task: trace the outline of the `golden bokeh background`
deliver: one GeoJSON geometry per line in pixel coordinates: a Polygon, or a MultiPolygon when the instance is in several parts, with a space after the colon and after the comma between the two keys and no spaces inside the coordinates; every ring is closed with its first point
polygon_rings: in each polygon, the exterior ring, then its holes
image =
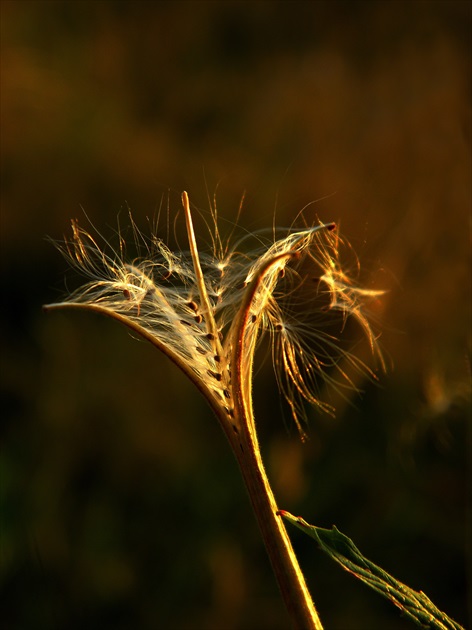
{"type": "MultiPolygon", "coordinates": [[[[364,394],[339,407],[335,420],[310,411],[310,440],[302,445],[275,393],[269,360],[257,372],[255,388],[259,435],[280,506],[320,526],[338,525],[369,557],[413,588],[424,590],[445,612],[466,624],[466,549],[471,507],[467,502],[466,462],[470,460],[470,235],[471,189],[470,119],[471,4],[465,1],[171,2],[2,0],[1,7],[1,245],[2,329],[1,573],[5,629],[166,628],[201,630],[278,630],[289,626],[239,475],[223,436],[200,396],[173,366],[108,320],[73,313],[43,314],[40,306],[63,295],[65,262],[45,237],[62,238],[72,217],[91,222],[107,237],[126,222],[129,207],[143,232],[160,212],[164,237],[168,200],[171,226],[184,188],[205,218],[215,191],[223,228],[234,220],[244,190],[241,229],[291,224],[302,208],[307,222],[336,220],[360,257],[370,286],[387,289],[380,312],[381,342],[391,368],[378,385],[359,382],[364,394]]],[[[330,630],[392,630],[412,627],[396,610],[337,568],[297,531],[290,531],[323,621],[330,630]]]]}

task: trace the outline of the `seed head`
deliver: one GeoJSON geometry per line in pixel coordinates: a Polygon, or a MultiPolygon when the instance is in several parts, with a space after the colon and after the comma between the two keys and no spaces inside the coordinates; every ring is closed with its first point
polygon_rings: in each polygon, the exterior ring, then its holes
{"type": "Polygon", "coordinates": [[[92,309],[114,317],[141,334],[162,350],[190,376],[215,409],[223,409],[233,428],[237,432],[238,405],[250,405],[254,351],[265,333],[269,333],[277,382],[288,403],[297,426],[303,437],[304,400],[327,412],[333,410],[319,398],[319,383],[327,380],[352,386],[341,359],[373,375],[353,354],[341,348],[337,338],[350,318],[359,324],[372,349],[383,365],[381,354],[365,310],[365,303],[376,298],[383,292],[359,287],[341,264],[341,250],[344,245],[332,222],[296,231],[257,233],[257,247],[246,248],[247,236],[233,244],[221,240],[216,221],[211,237],[214,251],[198,253],[187,193],[182,195],[190,248],[187,252],[174,252],[154,233],[146,240],[133,223],[133,231],[139,241],[140,256],[131,260],[126,259],[124,240],[121,236],[118,251],[109,245],[102,249],[90,233],[72,221],[72,238],[58,246],[74,268],[87,278],[87,282],[62,301],[49,307],[72,306],[92,309]]]}

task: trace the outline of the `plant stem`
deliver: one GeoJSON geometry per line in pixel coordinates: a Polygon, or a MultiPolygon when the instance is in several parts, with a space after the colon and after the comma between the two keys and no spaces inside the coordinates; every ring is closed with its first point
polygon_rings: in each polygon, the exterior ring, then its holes
{"type": "Polygon", "coordinates": [[[294,628],[298,630],[324,630],[292,546],[283,521],[277,514],[278,508],[264,466],[257,437],[254,428],[252,405],[246,411],[240,404],[235,407],[235,422],[241,429],[235,432],[219,406],[210,403],[229,441],[239,466],[280,591],[294,628]]]}
{"type": "Polygon", "coordinates": [[[322,625],[308,589],[281,517],[277,515],[277,505],[261,459],[257,438],[245,432],[245,439],[241,441],[239,449],[234,449],[256,517],[281,593],[295,628],[302,630],[322,630],[322,625]]]}
{"type": "Polygon", "coordinates": [[[233,373],[234,424],[228,423],[228,419],[215,408],[221,424],[228,437],[239,464],[259,526],[282,596],[295,628],[299,630],[323,630],[323,628],[281,517],[277,516],[277,505],[263,464],[255,426],[252,398],[252,385],[253,363],[257,328],[253,327],[252,334],[246,335],[251,320],[250,313],[252,303],[257,292],[262,287],[265,276],[275,267],[297,254],[294,250],[276,255],[261,265],[245,292],[236,318],[227,341],[233,373]]]}

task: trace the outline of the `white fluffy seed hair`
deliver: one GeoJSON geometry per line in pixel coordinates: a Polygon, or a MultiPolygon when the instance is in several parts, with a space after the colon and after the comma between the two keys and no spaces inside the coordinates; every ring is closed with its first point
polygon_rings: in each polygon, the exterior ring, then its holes
{"type": "Polygon", "coordinates": [[[204,389],[231,414],[233,393],[231,380],[232,358],[235,344],[242,343],[241,369],[251,371],[255,347],[265,332],[270,334],[274,367],[278,385],[288,403],[297,426],[303,437],[304,400],[330,413],[333,409],[319,398],[320,383],[330,381],[340,388],[354,386],[345,368],[347,364],[375,378],[374,372],[351,352],[342,348],[337,338],[349,318],[357,321],[382,369],[384,364],[377,340],[365,310],[366,303],[379,297],[384,292],[361,288],[356,283],[357,267],[351,276],[341,265],[341,249],[346,246],[332,222],[298,230],[269,230],[255,234],[256,247],[247,249],[248,235],[233,244],[221,240],[215,216],[210,233],[213,251],[198,253],[187,194],[183,197],[190,251],[172,251],[155,233],[145,238],[131,220],[134,237],[140,256],[126,261],[126,244],[120,233],[118,251],[106,243],[102,249],[90,233],[72,220],[72,238],[58,245],[72,266],[88,279],[86,283],[66,297],[61,304],[96,307],[141,330],[179,364],[184,363],[204,389]]]}

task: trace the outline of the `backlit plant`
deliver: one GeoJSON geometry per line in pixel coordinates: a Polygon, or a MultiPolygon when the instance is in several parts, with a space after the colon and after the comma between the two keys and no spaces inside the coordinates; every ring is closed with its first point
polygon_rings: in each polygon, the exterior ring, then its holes
{"type": "Polygon", "coordinates": [[[331,413],[332,408],[319,399],[319,385],[329,379],[340,389],[355,387],[351,380],[352,368],[359,369],[375,378],[374,373],[351,352],[341,347],[336,334],[343,332],[349,318],[358,323],[381,367],[384,363],[364,308],[367,301],[378,299],[382,292],[359,287],[341,264],[340,252],[344,244],[333,222],[281,233],[274,231],[246,236],[233,244],[222,241],[213,211],[212,253],[199,253],[197,246],[188,197],[184,191],[182,198],[189,244],[189,252],[174,252],[155,234],[145,239],[133,224],[134,233],[141,249],[140,257],[126,261],[126,244],[121,237],[118,249],[102,249],[91,234],[72,221],[73,237],[59,246],[72,265],[87,278],[87,282],[60,303],[49,305],[46,309],[67,308],[92,310],[116,319],[150,342],[170,358],[190,378],[207,400],[227,437],[241,470],[284,601],[296,627],[318,629],[322,626],[291,545],[281,517],[291,517],[285,511],[279,511],[263,466],[256,433],[252,400],[252,380],[254,356],[257,345],[267,332],[270,337],[276,378],[300,433],[304,440],[304,404],[309,403],[331,413]],[[256,241],[256,247],[249,247],[249,240],[256,241]]]}

